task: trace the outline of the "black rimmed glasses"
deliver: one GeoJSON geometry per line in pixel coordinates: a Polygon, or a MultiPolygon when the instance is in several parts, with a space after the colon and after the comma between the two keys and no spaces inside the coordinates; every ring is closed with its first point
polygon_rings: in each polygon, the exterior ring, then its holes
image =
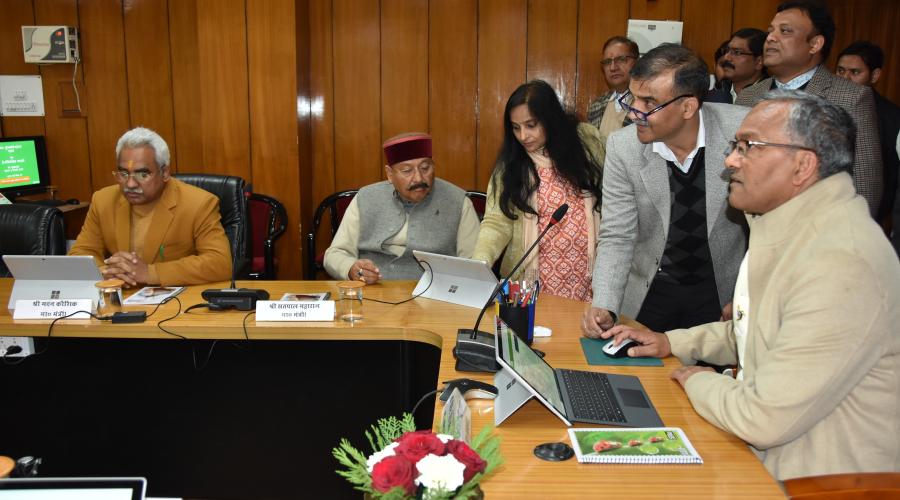
{"type": "Polygon", "coordinates": [[[605,67],[610,66],[613,62],[620,66],[625,64],[632,59],[636,59],[636,57],[628,55],[622,55],[614,58],[606,58],[601,60],[601,65],[605,67]]]}
{"type": "Polygon", "coordinates": [[[758,56],[751,52],[729,47],[726,47],[725,53],[729,54],[735,57],[746,56],[744,55],[751,56],[758,56]]]}
{"type": "Polygon", "coordinates": [[[126,170],[119,170],[115,171],[111,171],[114,177],[118,182],[124,183],[128,182],[129,178],[133,178],[136,182],[141,183],[145,182],[155,174],[152,172],[144,171],[130,172],[126,170]]]}
{"type": "Polygon", "coordinates": [[[800,145],[775,143],[761,141],[745,140],[734,140],[728,142],[729,147],[726,150],[725,155],[729,156],[732,152],[737,151],[742,158],[746,158],[751,148],[759,146],[762,147],[777,147],[809,151],[815,153],[817,153],[815,149],[800,145]]]}
{"type": "Polygon", "coordinates": [[[649,116],[660,111],[667,106],[683,98],[695,97],[690,94],[682,94],[646,112],[639,110],[630,105],[626,102],[628,98],[632,96],[631,91],[627,91],[617,100],[624,111],[625,109],[627,114],[633,114],[635,118],[631,121],[637,124],[645,126],[649,124],[648,119],[649,116]]]}

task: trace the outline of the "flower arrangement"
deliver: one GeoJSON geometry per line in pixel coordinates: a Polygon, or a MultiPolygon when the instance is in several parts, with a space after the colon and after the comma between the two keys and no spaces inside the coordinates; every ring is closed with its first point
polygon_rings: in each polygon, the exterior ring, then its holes
{"type": "Polygon", "coordinates": [[[333,455],[345,469],[336,471],[359,490],[374,498],[389,499],[422,498],[433,500],[474,498],[482,495],[478,483],[503,462],[499,452],[499,438],[491,434],[487,427],[473,440],[472,446],[447,434],[435,433],[431,431],[416,431],[412,414],[404,414],[400,420],[394,417],[379,420],[365,434],[373,451],[368,457],[352,446],[347,439],[342,439],[339,446],[333,449],[333,455]]]}

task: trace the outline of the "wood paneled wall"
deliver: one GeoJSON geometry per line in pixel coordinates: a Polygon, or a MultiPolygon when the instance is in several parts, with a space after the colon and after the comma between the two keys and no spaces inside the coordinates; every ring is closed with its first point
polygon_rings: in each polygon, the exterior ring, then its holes
{"type": "MultiPolygon", "coordinates": [[[[507,98],[517,86],[531,79],[546,79],[557,91],[565,106],[583,116],[591,100],[606,90],[600,63],[603,42],[611,36],[625,33],[628,18],[685,20],[684,41],[711,63],[714,50],[737,28],[748,26],[766,27],[777,0],[404,0],[309,0],[310,58],[310,94],[302,100],[310,105],[312,200],[319,200],[336,191],[356,188],[384,178],[381,141],[403,131],[429,131],[433,136],[438,175],[466,189],[485,190],[502,137],[502,115],[507,98]]],[[[319,231],[320,250],[327,246],[327,231],[319,231]]]]}
{"type": "MultiPolygon", "coordinates": [[[[176,171],[237,175],[252,183],[255,191],[276,197],[286,205],[292,225],[296,229],[301,205],[297,111],[298,81],[295,0],[0,0],[0,74],[41,74],[47,115],[42,118],[3,117],[2,133],[7,136],[31,134],[46,135],[53,182],[59,186],[61,197],[88,200],[94,190],[112,183],[111,171],[115,168],[114,146],[119,136],[130,127],[142,125],[156,130],[169,142],[173,167],[176,171]],[[62,95],[71,92],[73,65],[31,65],[23,63],[20,25],[76,25],[80,30],[82,63],[74,76],[81,89],[82,117],[61,117],[62,95]]],[[[299,278],[301,271],[299,231],[288,231],[277,244],[281,275],[299,278]]],[[[302,21],[307,22],[305,4],[302,21]]]]}
{"type": "MultiPolygon", "coordinates": [[[[125,129],[141,124],[155,129],[169,141],[176,170],[241,175],[258,191],[278,198],[287,206],[291,228],[278,243],[281,278],[301,277],[301,232],[306,233],[316,203],[334,191],[358,187],[384,178],[381,141],[397,133],[415,130],[432,132],[439,175],[467,189],[485,190],[501,140],[503,107],[512,90],[533,77],[550,81],[567,107],[583,116],[590,100],[606,90],[599,63],[602,43],[611,35],[624,34],[628,18],[684,20],[684,42],[710,62],[715,48],[738,27],[766,28],[779,0],[35,0],[0,0],[0,74],[42,74],[47,114],[44,118],[2,118],[3,135],[46,134],[54,179],[64,197],[89,198],[92,191],[110,183],[115,141],[125,129]],[[76,70],[85,117],[62,117],[62,101],[70,94],[73,65],[38,66],[22,63],[20,25],[67,24],[80,27],[83,63],[76,70]]],[[[900,22],[900,2],[893,0],[827,0],[839,27],[834,54],[853,39],[868,37],[886,49],[886,72],[877,89],[897,101],[900,96],[900,42],[890,35],[900,22]]]]}

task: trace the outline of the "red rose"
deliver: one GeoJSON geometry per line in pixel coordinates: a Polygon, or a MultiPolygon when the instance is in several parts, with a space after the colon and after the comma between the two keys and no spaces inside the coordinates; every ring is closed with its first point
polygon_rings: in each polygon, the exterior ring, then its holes
{"type": "Polygon", "coordinates": [[[372,485],[374,489],[380,492],[385,493],[398,486],[402,487],[408,495],[412,495],[415,490],[414,479],[416,472],[412,463],[400,456],[392,456],[384,458],[374,465],[372,473],[372,485]]]}
{"type": "Polygon", "coordinates": [[[446,444],[448,453],[453,455],[459,462],[465,465],[464,476],[464,482],[469,482],[473,476],[485,470],[487,463],[479,455],[479,454],[469,447],[465,442],[457,440],[452,440],[446,444]]]}
{"type": "Polygon", "coordinates": [[[429,454],[433,454],[439,456],[445,455],[446,451],[444,443],[431,431],[417,431],[406,433],[397,440],[398,445],[395,449],[396,454],[404,457],[413,464],[417,463],[420,459],[429,454]]]}

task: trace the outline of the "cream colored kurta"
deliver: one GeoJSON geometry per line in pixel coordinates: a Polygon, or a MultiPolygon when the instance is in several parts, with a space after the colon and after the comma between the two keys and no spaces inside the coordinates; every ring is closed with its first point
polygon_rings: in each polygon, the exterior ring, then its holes
{"type": "MultiPolygon", "coordinates": [[[[687,379],[685,390],[696,411],[713,424],[740,437],[754,447],[769,472],[778,480],[826,474],[865,472],[900,471],[900,277],[900,262],[878,225],[869,216],[865,200],[857,195],[849,174],[840,173],[822,180],[766,215],[748,218],[750,224],[749,279],[750,318],[741,381],[711,372],[700,372],[687,379]]],[[[701,359],[717,364],[735,364],[737,358],[734,324],[730,320],[667,333],[674,353],[686,364],[701,359]]]]}

